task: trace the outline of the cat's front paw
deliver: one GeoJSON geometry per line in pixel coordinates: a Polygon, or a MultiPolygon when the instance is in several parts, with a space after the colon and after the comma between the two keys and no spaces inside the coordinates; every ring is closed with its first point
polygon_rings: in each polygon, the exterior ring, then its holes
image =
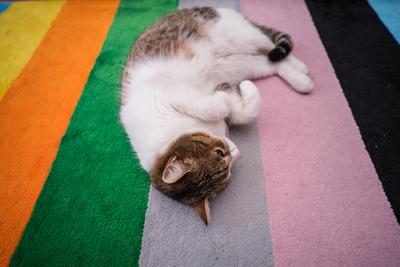
{"type": "Polygon", "coordinates": [[[255,118],[256,118],[257,115],[259,111],[261,103],[261,97],[258,89],[255,84],[251,81],[247,80],[240,82],[240,92],[242,96],[242,100],[246,110],[248,114],[255,118]]]}
{"type": "Polygon", "coordinates": [[[247,102],[259,102],[261,98],[259,93],[258,89],[253,82],[248,80],[245,80],[241,82],[239,86],[241,95],[244,101],[247,102]]]}

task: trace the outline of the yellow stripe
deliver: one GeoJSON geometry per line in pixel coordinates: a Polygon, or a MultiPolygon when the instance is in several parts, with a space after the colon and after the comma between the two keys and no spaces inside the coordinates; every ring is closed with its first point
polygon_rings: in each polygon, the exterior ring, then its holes
{"type": "Polygon", "coordinates": [[[5,12],[0,15],[0,101],[10,85],[16,79],[38,46],[66,1],[36,1],[34,2],[14,2],[5,12]]]}

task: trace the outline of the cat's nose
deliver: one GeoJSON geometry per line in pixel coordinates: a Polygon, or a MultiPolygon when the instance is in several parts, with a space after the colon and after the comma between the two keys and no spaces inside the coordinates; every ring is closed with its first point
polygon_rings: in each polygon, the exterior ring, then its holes
{"type": "Polygon", "coordinates": [[[228,164],[232,161],[232,156],[228,153],[227,152],[226,156],[223,157],[223,161],[228,164]]]}

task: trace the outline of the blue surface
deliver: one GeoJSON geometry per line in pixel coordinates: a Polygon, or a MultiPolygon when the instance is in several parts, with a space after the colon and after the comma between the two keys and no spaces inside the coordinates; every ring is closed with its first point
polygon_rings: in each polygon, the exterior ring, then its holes
{"type": "Polygon", "coordinates": [[[400,0],[368,0],[369,4],[378,15],[380,19],[392,34],[398,43],[400,44],[400,0]]]}
{"type": "Polygon", "coordinates": [[[6,10],[11,4],[11,2],[0,2],[0,14],[6,10]]]}

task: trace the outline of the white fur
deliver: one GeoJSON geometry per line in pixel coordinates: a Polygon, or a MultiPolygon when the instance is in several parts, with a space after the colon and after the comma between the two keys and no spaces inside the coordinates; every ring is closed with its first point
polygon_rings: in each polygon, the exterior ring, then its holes
{"type": "MultiPolygon", "coordinates": [[[[195,56],[190,59],[183,57],[149,59],[140,63],[132,63],[127,68],[127,74],[122,89],[124,93],[120,116],[132,144],[142,165],[146,170],[150,170],[157,156],[163,153],[171,142],[183,134],[199,131],[205,132],[223,139],[227,132],[226,119],[235,124],[244,124],[256,119],[260,105],[260,96],[257,89],[253,83],[247,80],[277,74],[287,81],[296,90],[303,93],[310,92],[313,86],[311,79],[307,75],[307,67],[291,54],[282,62],[271,64],[266,56],[258,54],[259,48],[271,49],[275,46],[268,38],[252,25],[237,12],[227,9],[218,9],[219,17],[218,22],[210,22],[205,27],[207,37],[188,44],[195,56]],[[239,92],[233,89],[229,91],[215,91],[216,86],[226,82],[235,85],[239,84],[239,92]]],[[[239,151],[230,139],[228,143],[237,156],[239,151]]]]}

